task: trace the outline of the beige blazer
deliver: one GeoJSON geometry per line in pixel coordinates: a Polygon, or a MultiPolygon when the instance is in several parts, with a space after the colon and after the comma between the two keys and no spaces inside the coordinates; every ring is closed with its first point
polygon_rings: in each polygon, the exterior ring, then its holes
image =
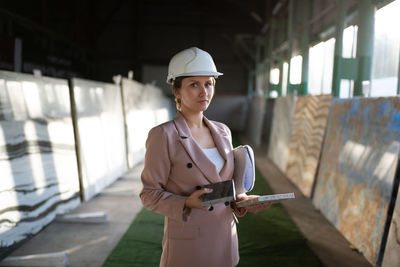
{"type": "Polygon", "coordinates": [[[164,235],[162,243],[163,249],[160,266],[177,267],[213,267],[236,266],[239,260],[237,234],[231,208],[223,203],[215,204],[213,211],[205,211],[198,209],[184,209],[185,198],[196,190],[196,186],[232,179],[234,164],[230,130],[225,124],[207,120],[204,116],[204,122],[208,127],[218,150],[225,161],[224,166],[219,174],[214,165],[203,152],[192,136],[189,128],[183,116],[179,112],[174,120],[162,124],[150,130],[146,144],[146,153],[144,167],[141,177],[143,185],[140,195],[143,205],[148,209],[156,212],[165,216],[164,225],[164,235]]]}

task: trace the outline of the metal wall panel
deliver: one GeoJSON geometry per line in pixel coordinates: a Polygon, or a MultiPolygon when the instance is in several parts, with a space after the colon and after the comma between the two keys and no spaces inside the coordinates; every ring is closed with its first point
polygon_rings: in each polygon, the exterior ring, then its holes
{"type": "Polygon", "coordinates": [[[265,112],[265,104],[266,100],[264,96],[255,96],[251,99],[250,103],[248,119],[246,125],[246,136],[255,147],[259,146],[261,142],[262,130],[265,112]]]}
{"type": "Polygon", "coordinates": [[[295,112],[293,122],[293,128],[289,148],[289,157],[287,165],[286,174],[289,179],[293,181],[306,197],[311,197],[312,189],[320,155],[323,140],[328,117],[330,105],[332,100],[332,95],[327,95],[313,96],[309,95],[307,96],[300,96],[297,98],[295,112]]]}
{"type": "Polygon", "coordinates": [[[264,120],[262,128],[261,144],[264,145],[263,148],[266,153],[269,149],[269,144],[272,126],[273,115],[275,100],[274,98],[270,98],[266,99],[266,104],[265,111],[264,120]]]}
{"type": "Polygon", "coordinates": [[[368,99],[364,98],[346,99],[333,99],[329,117],[326,136],[317,179],[313,202],[321,211],[372,264],[376,263],[382,239],[389,203],[393,188],[394,176],[400,148],[400,101],[399,97],[368,99]]]}
{"type": "Polygon", "coordinates": [[[82,172],[82,178],[85,201],[91,198],[122,175],[127,169],[126,149],[121,92],[120,87],[113,84],[92,81],[74,78],[71,82],[73,87],[77,118],[77,125],[80,142],[80,157],[82,172]]]}
{"type": "Polygon", "coordinates": [[[135,81],[123,78],[122,83],[124,104],[125,116],[127,131],[128,157],[129,167],[133,167],[144,160],[145,148],[145,144],[149,130],[153,127],[172,118],[176,107],[172,107],[172,101],[164,96],[160,89],[149,84],[145,85],[135,81]]]}
{"type": "Polygon", "coordinates": [[[37,78],[31,75],[0,71],[0,256],[10,246],[38,232],[53,220],[56,214],[64,213],[80,204],[79,191],[79,183],[73,126],[71,116],[68,82],[65,80],[42,77],[37,78]]]}
{"type": "Polygon", "coordinates": [[[289,154],[289,144],[291,135],[295,105],[297,96],[291,95],[286,96],[277,98],[274,105],[273,117],[268,152],[268,156],[283,173],[287,172],[286,171],[286,167],[289,154]]]}
{"type": "Polygon", "coordinates": [[[213,120],[224,123],[233,131],[243,131],[245,128],[249,104],[247,96],[237,95],[232,95],[230,96],[214,96],[209,107],[204,113],[207,118],[213,120]]]}

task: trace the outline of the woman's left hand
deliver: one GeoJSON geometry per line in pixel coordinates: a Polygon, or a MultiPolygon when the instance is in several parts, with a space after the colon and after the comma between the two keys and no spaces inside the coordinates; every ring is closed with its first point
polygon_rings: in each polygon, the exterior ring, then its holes
{"type": "MultiPolygon", "coordinates": [[[[264,202],[266,203],[261,203],[259,204],[246,207],[246,210],[252,213],[258,213],[263,211],[269,208],[272,204],[272,202],[264,202]]],[[[257,197],[259,196],[257,196],[251,195],[247,197],[249,198],[247,199],[251,199],[257,197]]]]}
{"type": "Polygon", "coordinates": [[[243,217],[246,213],[247,212],[246,208],[242,207],[237,207],[235,203],[243,200],[247,200],[248,199],[246,194],[244,193],[236,196],[236,202],[232,202],[232,207],[235,213],[238,217],[243,217]]]}
{"type": "MultiPolygon", "coordinates": [[[[263,203],[255,205],[244,207],[240,208],[235,205],[235,202],[233,206],[236,215],[240,217],[245,215],[247,211],[248,211],[255,214],[263,211],[269,208],[272,204],[271,202],[265,202],[267,203],[263,203]]],[[[249,200],[258,197],[257,195],[247,195],[245,193],[237,195],[236,199],[236,203],[237,202],[244,200],[249,200]]]]}

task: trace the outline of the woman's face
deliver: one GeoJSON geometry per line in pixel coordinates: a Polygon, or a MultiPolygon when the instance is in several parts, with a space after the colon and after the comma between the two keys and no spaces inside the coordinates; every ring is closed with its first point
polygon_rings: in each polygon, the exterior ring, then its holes
{"type": "Polygon", "coordinates": [[[195,112],[200,112],[205,111],[210,103],[214,93],[214,79],[209,76],[196,76],[194,77],[188,77],[183,79],[181,88],[176,92],[176,97],[181,99],[181,111],[186,112],[184,111],[195,112]]]}

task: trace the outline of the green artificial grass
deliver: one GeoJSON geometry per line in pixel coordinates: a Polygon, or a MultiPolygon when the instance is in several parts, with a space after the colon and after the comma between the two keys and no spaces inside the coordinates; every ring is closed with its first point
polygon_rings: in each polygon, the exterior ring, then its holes
{"type": "MultiPolygon", "coordinates": [[[[306,267],[322,266],[317,257],[312,253],[305,240],[280,204],[274,204],[266,211],[256,214],[247,213],[244,217],[240,218],[237,227],[239,239],[239,245],[240,261],[237,267],[242,267],[249,266],[254,267],[265,266],[269,267],[278,266],[292,267],[297,266],[306,267]]],[[[154,213],[146,210],[142,209],[119,243],[107,259],[103,266],[107,267],[118,266],[158,266],[162,249],[161,244],[163,233],[163,216],[154,213]]],[[[255,188],[249,193],[257,195],[271,194],[272,192],[265,180],[256,168],[256,177],[255,188]]],[[[238,139],[234,137],[234,143],[236,147],[239,144],[238,139]]]]}
{"type": "Polygon", "coordinates": [[[135,266],[135,267],[159,266],[159,262],[162,250],[161,242],[162,242],[164,218],[160,215],[149,211],[143,208],[138,214],[134,221],[112,252],[108,257],[103,266],[107,267],[116,266],[135,266]]]}
{"type": "MultiPolygon", "coordinates": [[[[252,266],[307,266],[323,266],[307,245],[305,240],[280,204],[274,204],[267,210],[258,214],[247,213],[244,217],[240,218],[237,226],[239,241],[239,248],[240,258],[239,267],[252,266]]],[[[261,174],[256,169],[256,181],[254,189],[249,194],[257,195],[272,194],[271,190],[261,174]]]]}
{"type": "MultiPolygon", "coordinates": [[[[256,214],[247,213],[244,217],[240,218],[237,227],[239,239],[239,246],[240,258],[239,267],[252,266],[252,267],[259,266],[323,266],[309,248],[305,240],[280,204],[274,204],[266,211],[256,214]]],[[[107,267],[116,266],[158,266],[161,254],[161,244],[163,233],[163,216],[154,213],[146,210],[142,209],[119,243],[107,259],[103,266],[107,267]]],[[[251,193],[259,195],[272,193],[268,185],[257,169],[255,186],[251,193]]]]}

